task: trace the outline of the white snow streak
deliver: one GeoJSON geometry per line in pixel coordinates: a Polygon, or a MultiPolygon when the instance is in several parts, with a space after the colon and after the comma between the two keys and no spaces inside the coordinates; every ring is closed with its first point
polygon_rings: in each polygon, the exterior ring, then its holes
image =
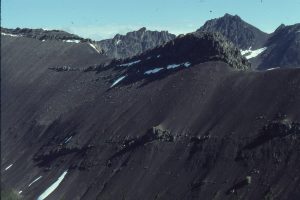
{"type": "Polygon", "coordinates": [[[33,183],[34,183],[43,177],[41,176],[40,176],[37,178],[28,185],[29,188],[33,183]]]}
{"type": "Polygon", "coordinates": [[[12,164],[11,164],[5,168],[5,172],[6,171],[14,165],[12,164]]]}
{"type": "Polygon", "coordinates": [[[192,64],[188,62],[184,62],[186,63],[175,64],[171,64],[167,66],[167,69],[173,69],[179,67],[183,65],[184,67],[188,67],[192,64]]]}
{"type": "Polygon", "coordinates": [[[59,179],[55,182],[47,189],[36,199],[38,200],[43,200],[51,194],[59,185],[63,180],[68,171],[67,170],[58,178],[59,179]]]}
{"type": "Polygon", "coordinates": [[[116,43],[116,45],[120,45],[119,44],[121,41],[122,40],[117,40],[116,43]]]}
{"type": "Polygon", "coordinates": [[[157,58],[160,58],[161,56],[162,55],[157,55],[157,58]]]}
{"type": "Polygon", "coordinates": [[[137,61],[132,61],[132,62],[119,65],[117,66],[124,67],[129,67],[130,66],[138,63],[142,61],[140,60],[135,60],[137,61]]]}
{"type": "Polygon", "coordinates": [[[111,89],[113,87],[121,81],[126,77],[126,76],[127,75],[123,76],[117,79],[110,87],[111,89]]]}
{"type": "Polygon", "coordinates": [[[19,35],[6,33],[1,32],[1,35],[9,36],[14,37],[21,37],[23,35],[19,35]]]}
{"type": "Polygon", "coordinates": [[[279,68],[280,67],[276,67],[274,68],[270,68],[265,71],[269,71],[274,70],[279,68]]]}
{"type": "Polygon", "coordinates": [[[70,137],[66,139],[64,143],[66,144],[67,143],[72,139],[72,136],[70,136],[70,137]]]}
{"type": "Polygon", "coordinates": [[[79,43],[81,41],[79,40],[63,40],[63,42],[74,43],[79,43]]]}
{"type": "Polygon", "coordinates": [[[22,190],[21,190],[17,193],[20,194],[22,193],[22,190]]]}
{"type": "Polygon", "coordinates": [[[164,68],[154,68],[156,69],[149,70],[144,73],[144,74],[148,74],[147,75],[156,73],[163,69],[164,68]]]}
{"type": "Polygon", "coordinates": [[[245,56],[248,60],[249,59],[253,58],[257,56],[267,49],[267,47],[259,48],[261,49],[251,50],[252,47],[251,47],[247,50],[241,50],[241,54],[243,55],[247,55],[245,56]]]}
{"type": "Polygon", "coordinates": [[[182,65],[183,64],[171,64],[167,66],[167,69],[173,69],[178,67],[182,65]]]}
{"type": "Polygon", "coordinates": [[[96,52],[100,54],[100,52],[96,47],[94,44],[90,43],[89,44],[96,52]]]}
{"type": "Polygon", "coordinates": [[[188,62],[184,63],[185,68],[186,67],[188,67],[192,64],[188,62]]]}

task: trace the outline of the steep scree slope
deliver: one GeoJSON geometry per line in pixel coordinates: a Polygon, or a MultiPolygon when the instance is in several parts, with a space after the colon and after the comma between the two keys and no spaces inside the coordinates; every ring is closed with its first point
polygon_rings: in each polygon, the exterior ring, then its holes
{"type": "MultiPolygon", "coordinates": [[[[300,116],[300,69],[282,69],[260,72],[236,70],[222,61],[213,60],[180,70],[163,78],[157,78],[142,87],[144,79],[109,90],[115,72],[113,67],[99,72],[67,71],[58,72],[48,69],[59,64],[80,67],[108,61],[83,44],[49,43],[27,38],[12,38],[2,36],[1,63],[2,82],[1,87],[2,116],[1,145],[1,181],[9,188],[19,191],[24,199],[35,199],[60,177],[64,174],[61,184],[47,199],[200,199],[299,199],[300,169],[300,156],[299,152],[300,140],[299,126],[300,116]]],[[[157,50],[164,57],[168,53],[157,50]]]]}

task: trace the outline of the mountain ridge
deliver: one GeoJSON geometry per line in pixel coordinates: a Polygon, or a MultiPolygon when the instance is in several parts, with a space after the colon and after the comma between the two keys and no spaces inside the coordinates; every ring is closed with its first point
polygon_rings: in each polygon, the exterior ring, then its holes
{"type": "Polygon", "coordinates": [[[126,33],[125,35],[117,34],[111,39],[102,40],[97,42],[97,45],[104,50],[109,57],[116,58],[124,58],[131,57],[135,55],[139,54],[149,49],[151,49],[175,38],[175,35],[168,33],[168,31],[153,31],[147,30],[144,26],[138,30],[126,33]]]}

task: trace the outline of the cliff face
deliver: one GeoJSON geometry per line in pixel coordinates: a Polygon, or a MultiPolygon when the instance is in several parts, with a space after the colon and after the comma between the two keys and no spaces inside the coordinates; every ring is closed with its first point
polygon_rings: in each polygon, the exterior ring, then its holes
{"type": "Polygon", "coordinates": [[[97,41],[97,45],[104,50],[109,57],[114,58],[127,58],[132,56],[137,55],[162,44],[171,40],[175,38],[175,35],[171,34],[166,31],[160,31],[162,32],[154,31],[150,31],[145,28],[142,28],[137,31],[130,32],[125,35],[118,34],[112,39],[103,40],[98,42],[97,41]]]}

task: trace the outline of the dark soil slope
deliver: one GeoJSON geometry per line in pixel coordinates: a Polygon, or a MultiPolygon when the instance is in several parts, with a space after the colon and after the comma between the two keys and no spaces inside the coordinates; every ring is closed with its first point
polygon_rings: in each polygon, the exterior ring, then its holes
{"type": "Polygon", "coordinates": [[[53,183],[67,170],[67,174],[56,190],[47,199],[199,199],[299,199],[300,169],[300,69],[283,69],[261,72],[254,72],[237,70],[223,61],[208,60],[197,63],[160,78],[156,78],[147,84],[144,79],[111,88],[112,83],[119,72],[111,67],[105,68],[97,73],[78,70],[55,71],[47,68],[66,65],[77,69],[107,60],[81,44],[46,43],[26,38],[12,38],[2,36],[1,80],[2,121],[1,140],[1,169],[2,181],[7,187],[18,191],[22,190],[21,196],[25,199],[35,199],[53,183]],[[43,177],[30,185],[34,179],[43,177]]]}

